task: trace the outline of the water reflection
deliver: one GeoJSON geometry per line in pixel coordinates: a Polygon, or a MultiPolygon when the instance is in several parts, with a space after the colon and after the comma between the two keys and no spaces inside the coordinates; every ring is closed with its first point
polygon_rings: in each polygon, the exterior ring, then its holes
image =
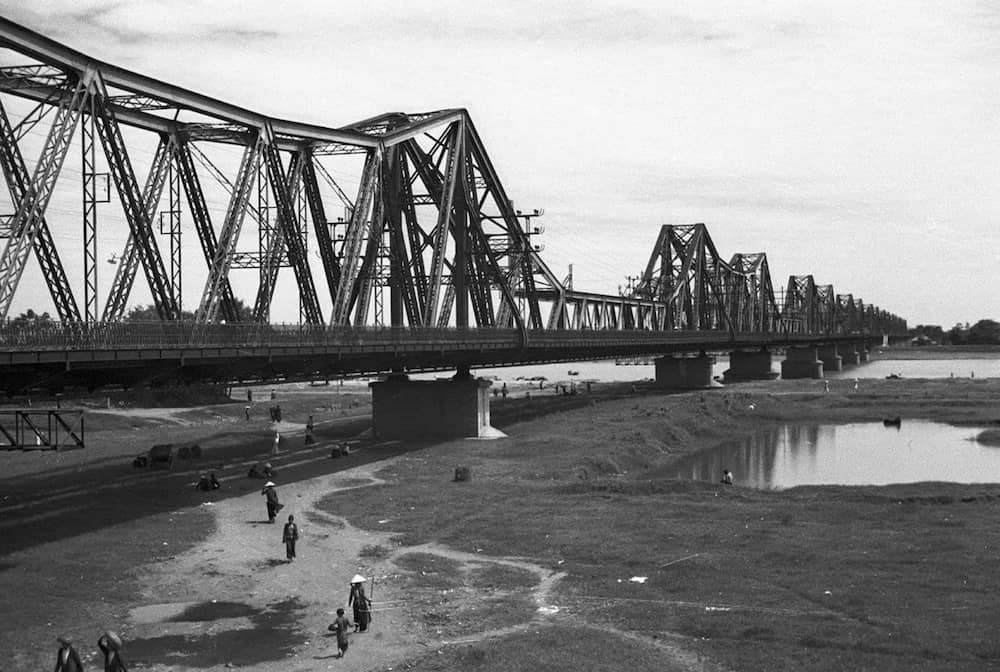
{"type": "Polygon", "coordinates": [[[879,485],[927,481],[944,481],[964,483],[1000,481],[1000,448],[984,446],[972,441],[979,430],[975,428],[958,428],[940,423],[904,419],[899,426],[885,426],[882,422],[836,425],[788,425],[760,432],[741,441],[688,457],[673,467],[673,477],[692,480],[719,481],[725,468],[731,470],[736,484],[761,489],[781,489],[802,485],[879,485]]]}

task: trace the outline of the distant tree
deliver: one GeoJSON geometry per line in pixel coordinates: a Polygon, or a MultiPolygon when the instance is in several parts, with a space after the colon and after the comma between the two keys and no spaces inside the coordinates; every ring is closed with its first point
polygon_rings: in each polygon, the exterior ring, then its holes
{"type": "Polygon", "coordinates": [[[965,345],[968,341],[968,331],[959,323],[950,329],[947,334],[949,343],[953,345],[965,345]]]}
{"type": "Polygon", "coordinates": [[[17,324],[33,323],[31,324],[40,323],[51,322],[52,318],[48,312],[44,312],[40,314],[36,313],[33,309],[28,309],[28,310],[20,314],[11,321],[17,324]]]}
{"type": "Polygon", "coordinates": [[[982,319],[968,329],[968,344],[1000,344],[1000,323],[989,319],[982,319]]]}
{"type": "MultiPolygon", "coordinates": [[[[134,306],[126,315],[124,320],[132,322],[145,321],[159,321],[159,316],[154,304],[134,306]]],[[[235,298],[235,307],[238,322],[252,322],[253,309],[249,306],[240,298],[235,298]]],[[[194,311],[182,311],[181,316],[181,320],[192,320],[196,317],[194,311]]],[[[221,322],[223,319],[221,309],[216,317],[216,321],[221,322]]]]}
{"type": "Polygon", "coordinates": [[[918,325],[909,331],[910,338],[913,338],[923,336],[932,341],[939,343],[944,342],[946,335],[943,329],[940,325],[918,325]]]}
{"type": "Polygon", "coordinates": [[[241,298],[234,297],[235,310],[236,310],[238,322],[253,322],[253,308],[245,303],[241,298]]]}
{"type": "MultiPolygon", "coordinates": [[[[131,322],[157,321],[161,320],[154,304],[150,304],[145,306],[133,306],[124,317],[124,321],[131,322]]],[[[189,311],[182,311],[181,316],[181,320],[194,320],[194,313],[189,311]]]]}

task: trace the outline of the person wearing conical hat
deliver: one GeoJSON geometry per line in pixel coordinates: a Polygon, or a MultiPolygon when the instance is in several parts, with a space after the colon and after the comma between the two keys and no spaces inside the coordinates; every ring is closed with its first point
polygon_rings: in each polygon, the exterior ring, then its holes
{"type": "Polygon", "coordinates": [[[266,496],[266,505],[269,522],[273,524],[277,514],[281,507],[275,487],[276,484],[272,481],[267,481],[265,484],[261,494],[266,496]]]}
{"type": "Polygon", "coordinates": [[[121,656],[122,641],[119,635],[113,631],[106,631],[98,640],[98,647],[105,656],[105,672],[127,672],[127,668],[121,656]]]}
{"type": "Polygon", "coordinates": [[[68,636],[64,635],[56,638],[60,645],[57,655],[57,659],[55,667],[55,672],[83,672],[83,666],[78,654],[72,645],[72,639],[68,636]]]}
{"type": "Polygon", "coordinates": [[[356,574],[351,580],[351,587],[348,602],[348,606],[353,608],[354,622],[355,632],[365,632],[371,620],[370,600],[366,596],[364,588],[364,583],[367,579],[359,574],[356,574]]]}

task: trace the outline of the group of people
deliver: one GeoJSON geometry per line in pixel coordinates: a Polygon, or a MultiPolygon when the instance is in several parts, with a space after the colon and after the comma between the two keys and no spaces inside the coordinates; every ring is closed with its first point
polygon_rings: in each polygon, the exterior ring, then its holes
{"type": "MultiPolygon", "coordinates": [[[[106,631],[98,640],[97,644],[104,656],[104,666],[105,672],[127,672],[127,667],[121,655],[123,643],[119,635],[112,631],[106,631]]],[[[83,672],[83,665],[70,637],[65,635],[58,638],[59,646],[55,668],[55,672],[83,672]]]]}
{"type": "Polygon", "coordinates": [[[201,472],[196,488],[201,491],[209,491],[219,489],[221,484],[214,472],[210,472],[209,476],[201,472]]]}
{"type": "Polygon", "coordinates": [[[351,587],[348,599],[348,606],[353,608],[354,622],[347,618],[343,608],[338,608],[336,612],[336,619],[328,626],[328,630],[336,634],[338,650],[337,658],[343,657],[346,653],[349,645],[348,637],[353,626],[353,632],[366,632],[371,622],[371,600],[365,593],[364,584],[367,580],[366,577],[356,574],[351,580],[351,587]]]}

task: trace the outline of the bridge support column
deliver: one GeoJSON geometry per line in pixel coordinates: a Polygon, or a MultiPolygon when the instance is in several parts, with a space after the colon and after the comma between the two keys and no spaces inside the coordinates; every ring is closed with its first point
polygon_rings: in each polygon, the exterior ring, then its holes
{"type": "Polygon", "coordinates": [[[843,359],[838,352],[838,348],[836,344],[822,345],[818,349],[818,357],[822,362],[824,371],[841,371],[843,368],[843,359]]]}
{"type": "Polygon", "coordinates": [[[861,363],[867,363],[870,358],[870,354],[866,343],[864,343],[859,345],[858,349],[859,361],[861,363]]]}
{"type": "Polygon", "coordinates": [[[846,344],[841,344],[837,346],[837,351],[841,358],[843,367],[844,366],[856,365],[860,363],[860,356],[858,350],[857,345],[853,343],[848,343],[846,344]]]}
{"type": "Polygon", "coordinates": [[[819,379],[823,378],[823,363],[817,358],[817,348],[812,346],[795,346],[787,349],[786,358],[781,364],[781,378],[786,379],[797,379],[808,378],[819,379]]]}
{"type": "Polygon", "coordinates": [[[441,439],[498,436],[498,432],[490,426],[490,411],[488,389],[492,383],[488,380],[469,377],[458,377],[448,380],[414,381],[403,375],[397,374],[369,385],[372,392],[372,415],[373,433],[377,439],[441,439]]]}
{"type": "Polygon", "coordinates": [[[777,377],[777,373],[772,370],[772,353],[766,349],[754,351],[733,351],[729,353],[730,367],[722,374],[725,382],[734,382],[752,380],[771,380],[777,377]]]}
{"type": "Polygon", "coordinates": [[[665,356],[655,359],[655,379],[657,386],[678,389],[688,389],[712,387],[712,367],[714,363],[714,358],[704,354],[694,357],[665,356]]]}

